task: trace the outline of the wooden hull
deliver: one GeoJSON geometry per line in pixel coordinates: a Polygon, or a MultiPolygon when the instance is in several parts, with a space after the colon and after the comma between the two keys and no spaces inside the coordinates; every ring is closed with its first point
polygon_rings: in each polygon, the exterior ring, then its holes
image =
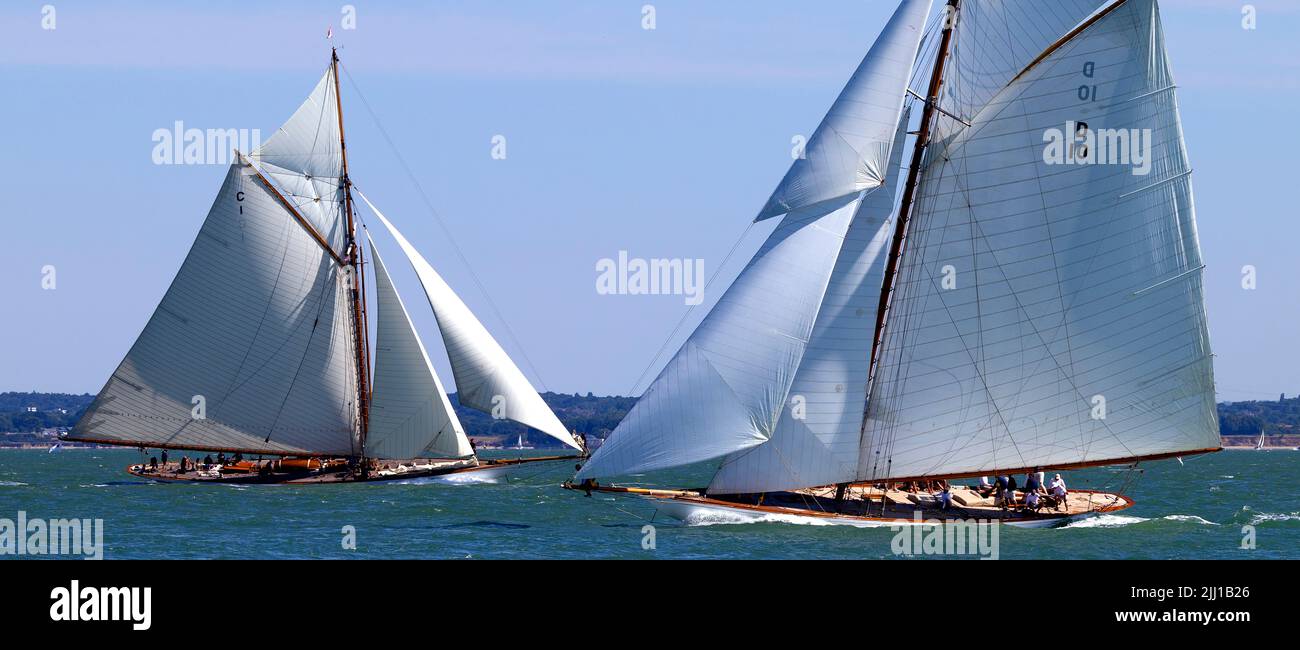
{"type": "Polygon", "coordinates": [[[136,464],[126,467],[127,474],[151,481],[174,483],[200,483],[254,485],[313,485],[384,482],[444,482],[437,479],[456,477],[466,477],[460,480],[449,480],[445,482],[470,483],[492,483],[513,475],[542,471],[544,463],[559,466],[563,462],[577,462],[581,458],[576,456],[549,456],[533,458],[480,460],[477,464],[471,460],[440,460],[398,471],[386,470],[371,473],[364,477],[345,471],[333,471],[327,462],[325,469],[303,469],[290,464],[283,470],[265,474],[240,472],[211,475],[193,471],[182,474],[175,471],[151,471],[144,465],[136,464]]]}
{"type": "MultiPolygon", "coordinates": [[[[1135,501],[1123,495],[1089,490],[1071,490],[1071,505],[1063,511],[1032,512],[979,507],[955,507],[946,511],[889,500],[889,504],[881,514],[879,496],[872,500],[867,487],[855,486],[866,499],[848,500],[839,513],[835,511],[834,502],[815,489],[806,492],[765,495],[762,500],[731,495],[716,497],[707,496],[700,490],[662,490],[598,485],[590,490],[594,493],[623,494],[644,498],[653,502],[656,510],[690,525],[732,524],[771,522],[816,525],[833,525],[866,528],[907,525],[939,525],[958,522],[987,521],[1023,528],[1051,528],[1094,515],[1122,510],[1132,506],[1135,501]]],[[[566,483],[566,488],[583,491],[583,486],[566,483]]]]}

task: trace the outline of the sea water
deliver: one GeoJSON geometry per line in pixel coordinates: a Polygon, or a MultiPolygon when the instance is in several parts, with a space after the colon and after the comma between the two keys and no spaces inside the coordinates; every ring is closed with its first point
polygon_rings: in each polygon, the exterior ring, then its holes
{"type": "MultiPolygon", "coordinates": [[[[689,526],[656,512],[652,502],[639,498],[595,493],[590,497],[558,487],[572,475],[572,463],[555,463],[525,471],[518,479],[492,484],[366,484],[290,486],[246,486],[158,483],[127,476],[124,467],[141,459],[138,451],[121,449],[65,449],[51,455],[42,450],[0,450],[0,517],[59,518],[102,519],[105,558],[383,558],[498,559],[521,558],[892,558],[892,530],[766,522],[689,526]]],[[[1137,474],[1115,467],[1063,473],[1070,487],[1120,490],[1138,502],[1131,509],[1077,521],[1057,529],[1001,529],[1000,558],[1222,558],[1245,559],[1300,558],[1300,451],[1235,451],[1143,464],[1137,474]]],[[[629,478],[626,482],[645,486],[697,487],[708,483],[707,468],[629,478]]],[[[486,456],[546,455],[542,452],[486,452],[486,456]]]]}

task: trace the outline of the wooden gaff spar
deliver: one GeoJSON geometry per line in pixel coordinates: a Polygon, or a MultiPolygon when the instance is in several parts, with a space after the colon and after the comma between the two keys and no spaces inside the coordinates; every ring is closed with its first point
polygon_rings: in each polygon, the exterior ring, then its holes
{"type": "Polygon", "coordinates": [[[237,156],[185,261],[141,335],[66,439],[104,444],[240,455],[240,460],[185,471],[176,463],[132,465],[127,472],[144,478],[173,481],[310,484],[448,477],[460,480],[489,480],[544,463],[572,462],[577,456],[480,460],[476,454],[372,240],[368,258],[357,235],[352,194],[360,196],[396,242],[415,271],[436,318],[455,378],[460,404],[529,426],[581,452],[581,447],[491,335],[413,245],[354,186],[348,173],[336,52],[332,51],[329,66],[304,104],[259,149],[237,156]],[[366,269],[372,273],[376,308],[373,371],[369,340],[371,318],[366,307],[366,269]]]}
{"type": "Polygon", "coordinates": [[[1002,508],[975,490],[953,485],[951,509],[936,509],[934,481],[1121,464],[1212,452],[1220,449],[1190,174],[1156,0],[947,1],[929,39],[923,38],[932,0],[904,0],[756,220],[782,217],[773,233],[616,429],[566,487],[641,496],[677,518],[731,521],[778,520],[873,526],[915,522],[914,516],[943,521],[989,519],[1020,526],[1052,526],[1074,517],[1128,508],[1134,501],[1121,494],[1075,490],[1053,509],[1002,508]],[[604,485],[599,480],[697,464],[717,468],[705,487],[672,490],[604,485]],[[916,102],[921,104],[919,125],[908,132],[916,102]],[[909,136],[916,136],[906,167],[902,156],[909,136]]]}

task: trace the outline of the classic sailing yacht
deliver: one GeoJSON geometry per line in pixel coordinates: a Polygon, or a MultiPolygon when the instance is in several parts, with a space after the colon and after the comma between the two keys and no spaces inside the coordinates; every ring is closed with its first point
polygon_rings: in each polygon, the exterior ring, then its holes
{"type": "Polygon", "coordinates": [[[149,479],[254,483],[326,483],[402,479],[474,473],[478,478],[495,477],[525,465],[570,460],[572,456],[487,461],[478,459],[372,240],[370,254],[376,297],[374,368],[371,372],[365,257],[355,228],[353,194],[359,195],[397,243],[416,272],[437,321],[456,382],[460,404],[532,427],[581,452],[580,446],[490,334],[428,262],[349,180],[336,53],[332,53],[330,65],[304,104],[258,150],[237,156],[185,261],[145,329],[67,439],[133,447],[188,450],[234,456],[234,462],[132,465],[128,472],[149,479]]]}
{"type": "Polygon", "coordinates": [[[1043,510],[996,502],[983,490],[952,486],[950,509],[935,508],[936,481],[1141,462],[1220,450],[1190,177],[1158,9],[1155,0],[950,0],[923,40],[931,0],[904,0],[756,220],[782,217],[770,237],[568,488],[645,496],[670,515],[685,519],[816,521],[861,526],[912,524],[917,516],[944,521],[990,519],[1021,526],[1049,526],[1071,517],[1126,508],[1134,501],[1120,494],[1075,489],[1043,510]],[[598,480],[700,463],[717,468],[706,488],[667,490],[601,484],[598,480]],[[913,153],[904,168],[902,152],[911,136],[913,153]]]}

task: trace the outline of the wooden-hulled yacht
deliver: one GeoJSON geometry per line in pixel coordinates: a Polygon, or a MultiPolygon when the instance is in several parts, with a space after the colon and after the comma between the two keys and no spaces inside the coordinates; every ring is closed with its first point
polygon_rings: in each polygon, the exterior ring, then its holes
{"type": "Polygon", "coordinates": [[[1012,504],[1005,509],[965,487],[954,487],[946,510],[929,491],[898,489],[910,483],[1146,462],[1220,450],[1191,178],[1156,0],[948,0],[933,18],[931,0],[903,0],[860,66],[756,219],[780,218],[770,236],[626,417],[567,486],[593,493],[640,495],[679,519],[800,521],[868,526],[986,519],[1021,526],[1043,526],[1132,506],[1133,499],[1118,493],[1073,491],[1054,509],[1012,504]],[[603,483],[687,465],[705,465],[714,473],[706,486],[682,491],[603,483]]]}
{"type": "Polygon", "coordinates": [[[206,482],[319,484],[454,476],[492,479],[528,467],[572,462],[578,455],[486,460],[478,458],[372,239],[367,254],[359,239],[353,194],[362,199],[413,268],[435,316],[454,376],[460,404],[530,427],[581,453],[582,448],[488,331],[424,257],[351,182],[345,146],[337,53],[332,51],[329,65],[305,102],[262,146],[247,154],[238,152],[181,268],[145,328],[67,439],[113,445],[233,456],[229,463],[138,463],[127,471],[146,479],[206,482]],[[372,323],[375,329],[373,359],[370,348],[372,323]]]}

